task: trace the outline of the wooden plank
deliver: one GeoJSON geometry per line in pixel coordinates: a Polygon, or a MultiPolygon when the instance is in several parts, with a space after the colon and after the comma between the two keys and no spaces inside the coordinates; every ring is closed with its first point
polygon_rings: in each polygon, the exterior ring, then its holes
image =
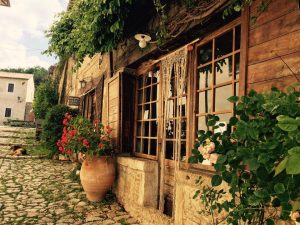
{"type": "Polygon", "coordinates": [[[175,179],[174,173],[173,175],[165,175],[165,179],[164,177],[165,181],[165,184],[169,185],[173,187],[174,187],[175,179]]]}
{"type": "MultiPolygon", "coordinates": [[[[257,18],[256,23],[250,28],[254,28],[278,18],[298,8],[298,4],[296,0],[272,0],[266,11],[265,11],[257,18]]],[[[258,7],[261,1],[262,0],[258,1],[254,1],[253,5],[251,7],[251,18],[252,16],[256,16],[258,15],[257,11],[257,7],[258,7]]]]}
{"type": "Polygon", "coordinates": [[[289,55],[282,57],[283,61],[278,57],[274,59],[264,62],[252,65],[248,67],[248,82],[251,83],[259,82],[274,79],[291,75],[294,73],[296,74],[300,74],[300,50],[299,52],[293,53],[289,55]]]}
{"type": "MultiPolygon", "coordinates": [[[[283,77],[276,79],[274,79],[266,81],[250,84],[248,86],[248,90],[253,89],[259,92],[266,92],[271,90],[272,86],[276,87],[279,89],[284,91],[287,86],[299,81],[294,77],[296,76],[285,76],[287,77],[283,77]]],[[[297,75],[297,76],[300,81],[300,74],[297,75]]]]}
{"type": "Polygon", "coordinates": [[[281,36],[295,31],[300,30],[300,10],[296,9],[298,10],[296,10],[281,17],[277,19],[251,30],[250,33],[250,45],[251,47],[262,43],[276,38],[281,36]]]}
{"type": "Polygon", "coordinates": [[[249,51],[249,59],[248,64],[251,65],[257,63],[275,58],[279,56],[283,56],[300,51],[300,30],[298,30],[298,31],[290,33],[273,40],[264,43],[250,48],[249,51]]]}
{"type": "Polygon", "coordinates": [[[237,93],[241,96],[246,94],[246,85],[248,73],[247,75],[248,58],[248,54],[249,48],[248,49],[249,41],[249,31],[250,11],[249,7],[246,7],[242,13],[241,33],[241,49],[240,64],[240,68],[239,87],[239,93],[237,93]]]}

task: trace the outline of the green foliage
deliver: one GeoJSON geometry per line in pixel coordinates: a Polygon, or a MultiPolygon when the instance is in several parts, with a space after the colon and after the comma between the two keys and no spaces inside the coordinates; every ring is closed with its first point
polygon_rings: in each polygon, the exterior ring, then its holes
{"type": "Polygon", "coordinates": [[[63,128],[63,124],[62,122],[64,118],[65,113],[68,113],[74,116],[78,114],[77,110],[71,109],[70,107],[63,105],[56,105],[48,111],[42,125],[43,130],[42,133],[41,138],[44,144],[44,146],[51,150],[51,155],[54,155],[58,150],[56,144],[57,142],[60,138],[62,134],[63,128]]]}
{"type": "MultiPolygon", "coordinates": [[[[77,62],[77,67],[82,62],[85,56],[92,56],[96,53],[111,52],[124,37],[126,20],[134,8],[133,6],[136,0],[74,0],[74,4],[71,9],[58,15],[57,19],[46,32],[46,36],[50,39],[48,48],[44,53],[51,55],[53,54],[57,56],[61,59],[68,57],[73,56],[77,62]]],[[[159,46],[164,44],[170,37],[167,25],[169,21],[167,7],[170,3],[168,1],[152,0],[157,12],[159,23],[156,34],[156,39],[159,46]]],[[[252,4],[253,0],[231,0],[225,9],[223,14],[224,18],[230,15],[235,11],[240,11],[246,6],[252,4]]],[[[185,6],[187,11],[192,9],[200,3],[195,0],[176,0],[185,6]]],[[[267,5],[264,0],[258,10],[260,13],[266,9],[267,5]]],[[[201,0],[209,4],[213,0],[201,0]]],[[[139,9],[143,11],[148,9],[139,9]]]]}
{"type": "Polygon", "coordinates": [[[113,149],[111,145],[111,139],[110,137],[111,129],[108,125],[106,127],[97,120],[92,123],[86,118],[79,116],[73,117],[69,114],[65,114],[65,119],[62,121],[64,125],[62,134],[61,139],[57,141],[57,145],[60,152],[65,155],[70,156],[74,153],[80,153],[91,156],[96,155],[102,156],[103,155],[111,156],[113,153],[113,149]]]}
{"type": "Polygon", "coordinates": [[[33,108],[35,116],[38,119],[44,119],[49,109],[54,106],[57,105],[58,101],[57,86],[54,82],[48,81],[45,82],[39,85],[35,92],[34,100],[33,104],[33,108]]]}
{"type": "Polygon", "coordinates": [[[35,87],[39,86],[39,85],[47,79],[48,72],[45,68],[38,66],[34,66],[36,67],[26,68],[27,69],[21,68],[11,68],[1,69],[0,71],[10,72],[19,73],[23,73],[32,74],[34,75],[34,79],[35,87]]]}
{"type": "Polygon", "coordinates": [[[85,56],[92,56],[98,52],[108,52],[114,49],[123,36],[125,21],[127,17],[132,0],[112,0],[108,1],[104,0],[76,0],[70,10],[59,15],[58,20],[54,22],[50,29],[46,32],[46,36],[50,39],[48,50],[44,53],[53,54],[62,57],[74,55],[77,62],[82,62],[85,56]]]}
{"type": "Polygon", "coordinates": [[[288,88],[288,94],[273,88],[271,92],[262,94],[252,91],[246,96],[228,98],[230,102],[235,103],[235,112],[236,116],[230,119],[229,125],[234,127],[232,132],[215,133],[211,131],[217,128],[216,123],[220,118],[210,115],[206,126],[211,127],[209,131],[200,130],[198,136],[190,162],[202,162],[203,157],[197,149],[206,143],[208,139],[215,143],[215,152],[220,155],[214,167],[217,173],[212,177],[211,186],[207,186],[197,192],[206,208],[206,212],[211,216],[214,224],[221,223],[214,218],[222,211],[227,212],[226,220],[228,224],[249,224],[261,225],[266,224],[273,224],[277,219],[289,220],[291,211],[300,211],[300,138],[300,105],[299,100],[300,92],[298,91],[300,84],[296,84],[288,88]],[[230,198],[225,201],[218,196],[215,188],[223,182],[229,186],[229,194],[230,198]],[[274,213],[264,213],[271,208],[274,213]],[[206,197],[209,192],[211,198],[206,197]]]}

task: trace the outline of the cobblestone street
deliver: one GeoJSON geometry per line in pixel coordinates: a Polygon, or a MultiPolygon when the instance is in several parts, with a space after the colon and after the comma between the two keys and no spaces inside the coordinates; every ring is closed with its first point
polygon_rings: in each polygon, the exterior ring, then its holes
{"type": "Polygon", "coordinates": [[[137,225],[139,223],[133,218],[114,200],[107,199],[99,203],[92,203],[87,200],[81,186],[77,183],[68,178],[71,168],[71,164],[66,162],[54,161],[43,159],[21,159],[17,160],[9,159],[0,159],[0,224],[61,224],[99,224],[103,225],[114,224],[126,225],[131,224],[137,225]]]}

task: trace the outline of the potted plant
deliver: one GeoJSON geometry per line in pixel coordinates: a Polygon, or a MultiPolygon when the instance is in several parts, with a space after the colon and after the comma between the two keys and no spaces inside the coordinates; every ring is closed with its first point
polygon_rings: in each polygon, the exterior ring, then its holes
{"type": "Polygon", "coordinates": [[[63,133],[61,139],[58,141],[57,145],[61,153],[71,158],[76,154],[77,162],[80,158],[83,160],[80,172],[80,180],[87,197],[91,201],[97,201],[102,200],[107,192],[113,184],[115,177],[115,161],[113,157],[114,153],[111,145],[110,138],[111,130],[109,126],[105,126],[98,121],[91,122],[87,119],[80,116],[74,117],[72,118],[69,114],[65,114],[63,133]]]}

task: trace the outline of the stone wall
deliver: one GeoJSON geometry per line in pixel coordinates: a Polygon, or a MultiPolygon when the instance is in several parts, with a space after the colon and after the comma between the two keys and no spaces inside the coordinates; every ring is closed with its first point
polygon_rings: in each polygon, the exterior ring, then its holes
{"type": "Polygon", "coordinates": [[[157,210],[158,202],[158,162],[156,161],[142,159],[138,158],[128,157],[118,157],[117,162],[117,181],[115,187],[115,192],[119,201],[124,207],[133,216],[139,220],[143,225],[150,225],[154,224],[165,225],[169,225],[173,224],[172,219],[162,214],[157,210]]]}

